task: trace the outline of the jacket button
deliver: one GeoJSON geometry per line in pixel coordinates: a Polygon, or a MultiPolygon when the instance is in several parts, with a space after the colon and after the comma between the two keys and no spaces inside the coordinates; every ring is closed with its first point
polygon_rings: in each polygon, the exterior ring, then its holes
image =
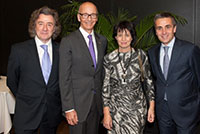
{"type": "Polygon", "coordinates": [[[92,88],[92,90],[91,88],[92,92],[96,94],[96,90],[92,88]]]}

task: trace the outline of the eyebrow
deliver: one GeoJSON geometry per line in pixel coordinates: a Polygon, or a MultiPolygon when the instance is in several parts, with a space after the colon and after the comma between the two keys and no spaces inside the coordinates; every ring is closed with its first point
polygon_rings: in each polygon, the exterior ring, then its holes
{"type": "MultiPolygon", "coordinates": [[[[43,21],[37,21],[37,23],[46,23],[43,21]]],[[[54,22],[47,22],[48,24],[51,23],[49,24],[54,24],[54,22]]]]}

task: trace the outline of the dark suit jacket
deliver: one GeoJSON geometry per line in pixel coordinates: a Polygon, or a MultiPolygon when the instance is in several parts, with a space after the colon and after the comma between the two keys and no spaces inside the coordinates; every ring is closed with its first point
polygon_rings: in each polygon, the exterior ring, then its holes
{"type": "Polygon", "coordinates": [[[59,76],[58,75],[59,62],[58,45],[53,42],[52,45],[53,62],[50,77],[47,85],[46,85],[43,77],[38,54],[34,38],[32,39],[12,46],[11,52],[8,63],[7,78],[7,84],[10,89],[16,97],[16,103],[14,119],[14,126],[18,128],[22,128],[24,129],[28,128],[34,129],[38,127],[44,114],[45,110],[47,110],[46,114],[48,119],[49,126],[56,126],[60,122],[61,116],[61,103],[59,87],[58,80],[59,76]]]}
{"type": "Polygon", "coordinates": [[[94,92],[96,93],[95,95],[99,112],[102,114],[102,101],[101,94],[103,79],[103,68],[102,64],[104,55],[105,55],[107,46],[107,42],[106,38],[98,34],[95,34],[95,37],[97,45],[98,57],[96,70],[95,70],[91,56],[88,48],[83,36],[79,30],[76,31],[67,36],[62,39],[60,49],[60,88],[61,92],[62,104],[63,112],[71,109],[75,109],[78,115],[79,122],[85,121],[89,112],[92,102],[94,96],[94,92]]]}
{"type": "Polygon", "coordinates": [[[200,49],[196,46],[188,42],[180,40],[176,38],[175,43],[173,48],[168,72],[168,77],[165,81],[160,65],[160,44],[157,45],[149,50],[149,56],[152,69],[155,80],[156,88],[156,107],[158,119],[159,121],[159,112],[162,106],[165,90],[166,92],[170,111],[175,122],[183,124],[187,126],[192,123],[196,122],[200,114],[199,110],[200,108],[199,102],[200,82],[200,49]]]}

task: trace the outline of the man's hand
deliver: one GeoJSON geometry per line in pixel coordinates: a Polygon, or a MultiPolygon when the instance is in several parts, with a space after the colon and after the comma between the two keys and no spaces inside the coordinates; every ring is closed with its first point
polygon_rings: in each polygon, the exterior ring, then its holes
{"type": "Polygon", "coordinates": [[[78,122],[78,118],[77,114],[75,110],[74,110],[70,112],[66,112],[65,115],[66,118],[68,122],[68,124],[72,125],[76,125],[78,122]]]}

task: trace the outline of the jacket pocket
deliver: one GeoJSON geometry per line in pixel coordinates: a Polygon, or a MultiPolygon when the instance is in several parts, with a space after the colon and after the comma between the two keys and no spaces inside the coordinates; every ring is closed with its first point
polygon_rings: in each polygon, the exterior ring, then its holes
{"type": "Polygon", "coordinates": [[[180,105],[183,106],[189,104],[187,103],[191,103],[196,100],[197,102],[198,98],[198,94],[193,94],[195,95],[188,96],[180,100],[180,105]]]}

